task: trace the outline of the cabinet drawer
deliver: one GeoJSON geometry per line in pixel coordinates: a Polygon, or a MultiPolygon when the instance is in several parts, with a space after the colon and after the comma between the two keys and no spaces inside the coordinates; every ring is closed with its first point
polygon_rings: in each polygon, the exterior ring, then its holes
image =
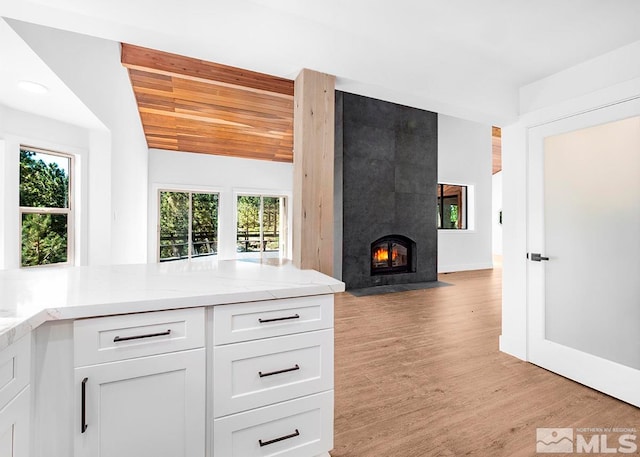
{"type": "Polygon", "coordinates": [[[249,303],[214,306],[214,344],[218,345],[316,330],[324,329],[333,327],[333,295],[314,296],[249,303]]]}
{"type": "Polygon", "coordinates": [[[214,418],[319,392],[333,388],[333,329],[318,331],[214,347],[213,353],[215,372],[215,378],[213,383],[214,395],[214,418]]]}
{"type": "Polygon", "coordinates": [[[31,335],[29,334],[24,336],[17,341],[0,352],[0,409],[4,408],[30,381],[31,353],[31,335]]]}
{"type": "Polygon", "coordinates": [[[204,308],[183,309],[76,320],[74,324],[74,362],[76,367],[190,349],[204,347],[204,308]]]}
{"type": "Polygon", "coordinates": [[[301,398],[214,420],[214,438],[213,443],[214,455],[229,457],[262,457],[269,456],[288,457],[311,456],[329,451],[333,446],[333,390],[301,398]]]}

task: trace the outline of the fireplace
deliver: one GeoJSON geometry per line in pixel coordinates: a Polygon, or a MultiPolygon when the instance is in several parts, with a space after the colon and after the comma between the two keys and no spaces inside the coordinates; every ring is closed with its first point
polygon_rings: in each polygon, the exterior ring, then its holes
{"type": "Polygon", "coordinates": [[[336,91],[335,122],[335,176],[336,184],[335,215],[338,222],[342,221],[342,231],[336,230],[336,245],[342,252],[336,251],[336,257],[341,256],[342,265],[336,265],[335,273],[339,273],[348,290],[426,282],[437,280],[437,250],[438,232],[435,220],[437,202],[432,190],[437,183],[438,155],[438,114],[422,110],[344,92],[336,91]],[[407,249],[406,260],[403,250],[396,247],[395,263],[393,245],[389,249],[388,238],[395,238],[396,244],[407,249]],[[375,247],[381,247],[383,251],[374,257],[375,247]]]}
{"type": "Polygon", "coordinates": [[[415,244],[410,238],[400,235],[390,235],[381,238],[375,241],[371,245],[371,275],[388,274],[415,272],[415,265],[413,257],[413,252],[415,248],[415,244]]]}

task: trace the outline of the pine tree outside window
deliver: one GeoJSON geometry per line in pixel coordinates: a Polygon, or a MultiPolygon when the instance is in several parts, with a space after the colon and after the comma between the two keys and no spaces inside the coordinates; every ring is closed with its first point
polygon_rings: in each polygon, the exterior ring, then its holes
{"type": "Polygon", "coordinates": [[[286,257],[287,252],[286,247],[287,233],[286,229],[287,213],[287,198],[283,196],[253,195],[237,195],[237,203],[236,249],[238,257],[286,257]]]}
{"type": "Polygon", "coordinates": [[[19,189],[21,232],[21,267],[27,267],[57,264],[73,264],[73,222],[72,185],[73,157],[60,153],[21,146],[20,151],[20,182],[19,189]]]}
{"type": "Polygon", "coordinates": [[[218,215],[219,197],[217,193],[178,191],[160,190],[159,231],[159,262],[217,255],[218,251],[218,215]]]}

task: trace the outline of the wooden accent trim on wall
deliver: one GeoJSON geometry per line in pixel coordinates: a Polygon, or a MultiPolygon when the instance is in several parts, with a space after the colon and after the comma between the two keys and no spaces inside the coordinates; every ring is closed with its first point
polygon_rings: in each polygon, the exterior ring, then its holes
{"type": "Polygon", "coordinates": [[[333,231],[334,163],[335,110],[335,77],[307,69],[303,69],[296,79],[294,87],[294,161],[293,216],[293,262],[298,268],[317,270],[328,275],[333,275],[333,250],[334,236],[333,231]]]}
{"type": "Polygon", "coordinates": [[[501,128],[494,126],[492,128],[492,174],[496,174],[498,172],[502,170],[501,132],[501,128]]]}

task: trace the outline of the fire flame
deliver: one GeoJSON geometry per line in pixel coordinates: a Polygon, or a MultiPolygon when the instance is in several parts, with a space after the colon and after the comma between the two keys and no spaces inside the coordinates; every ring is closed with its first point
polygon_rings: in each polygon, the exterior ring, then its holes
{"type": "MultiPolygon", "coordinates": [[[[374,251],[373,257],[375,262],[387,262],[389,257],[389,251],[387,248],[379,247],[374,251]]],[[[392,249],[392,260],[394,261],[397,259],[398,253],[396,249],[392,249]]]]}

